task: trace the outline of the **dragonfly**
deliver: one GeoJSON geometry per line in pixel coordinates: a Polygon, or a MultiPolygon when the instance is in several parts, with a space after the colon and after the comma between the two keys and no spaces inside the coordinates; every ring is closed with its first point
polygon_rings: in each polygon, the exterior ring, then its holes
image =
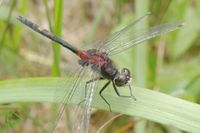
{"type": "Polygon", "coordinates": [[[145,41],[155,37],[175,30],[180,28],[185,24],[181,21],[171,22],[152,27],[142,30],[135,31],[135,26],[145,18],[151,14],[149,12],[139,18],[129,25],[120,30],[101,40],[97,42],[98,46],[96,48],[92,48],[88,50],[79,49],[47,30],[42,28],[36,24],[24,17],[20,16],[17,17],[18,20],[36,32],[37,32],[62,46],[70,51],[75,54],[79,58],[78,63],[82,68],[78,72],[77,80],[73,83],[71,91],[65,95],[62,101],[62,105],[59,108],[59,112],[55,123],[51,131],[54,132],[56,128],[57,124],[63,113],[65,108],[74,94],[77,88],[79,88],[81,82],[84,78],[88,71],[91,79],[86,82],[84,87],[85,91],[85,99],[80,103],[84,102],[84,109],[82,112],[82,116],[79,124],[75,127],[73,132],[81,132],[88,133],[88,128],[90,116],[91,103],[93,98],[94,93],[94,89],[97,85],[98,81],[107,80],[106,84],[100,89],[99,94],[102,99],[107,105],[110,111],[112,112],[111,105],[108,101],[104,96],[103,93],[110,84],[111,84],[117,96],[125,98],[130,98],[137,102],[136,98],[133,93],[130,83],[131,83],[131,74],[130,70],[126,68],[118,69],[110,57],[114,55],[118,54],[124,51],[145,41]],[[127,85],[131,95],[121,95],[118,89],[121,87],[126,87],[127,85]]]}

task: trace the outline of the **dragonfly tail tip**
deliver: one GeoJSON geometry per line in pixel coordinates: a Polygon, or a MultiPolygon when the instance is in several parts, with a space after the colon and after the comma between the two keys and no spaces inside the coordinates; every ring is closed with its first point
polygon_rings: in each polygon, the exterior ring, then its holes
{"type": "Polygon", "coordinates": [[[17,16],[16,19],[20,21],[24,18],[21,16],[17,16]]]}

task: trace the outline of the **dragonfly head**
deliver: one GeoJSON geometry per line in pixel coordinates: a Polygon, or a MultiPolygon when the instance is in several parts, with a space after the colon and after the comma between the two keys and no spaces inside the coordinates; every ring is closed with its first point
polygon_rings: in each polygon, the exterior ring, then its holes
{"type": "Polygon", "coordinates": [[[117,87],[118,86],[123,86],[132,81],[131,80],[130,71],[126,68],[122,68],[124,69],[121,69],[115,77],[114,80],[113,80],[117,87]]]}

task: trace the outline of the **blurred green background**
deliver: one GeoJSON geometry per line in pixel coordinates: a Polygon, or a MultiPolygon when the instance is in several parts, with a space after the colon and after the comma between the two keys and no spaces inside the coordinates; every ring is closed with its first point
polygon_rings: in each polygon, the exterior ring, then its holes
{"type": "MultiPolygon", "coordinates": [[[[185,21],[185,26],[180,29],[162,36],[154,38],[143,44],[112,57],[119,68],[126,67],[130,69],[132,73],[134,85],[147,88],[158,91],[199,104],[200,102],[200,46],[199,42],[200,22],[200,1],[196,0],[156,0],[152,1],[144,0],[98,0],[94,1],[90,0],[68,0],[64,1],[54,0],[34,0],[30,1],[24,0],[0,0],[0,78],[4,83],[4,80],[38,77],[63,76],[67,75],[70,71],[77,70],[73,67],[77,65],[77,58],[65,49],[53,44],[47,39],[30,30],[25,26],[19,23],[15,18],[19,15],[24,16],[43,27],[50,30],[72,44],[77,47],[86,49],[93,46],[96,40],[103,38],[129,24],[139,17],[150,11],[151,15],[138,26],[137,29],[147,28],[158,24],[180,20],[185,21]]],[[[45,120],[51,118],[50,114],[39,120],[35,117],[42,117],[44,113],[49,111],[51,107],[48,103],[32,104],[26,103],[5,104],[1,105],[1,113],[13,111],[26,116],[27,119],[22,123],[18,123],[12,128],[8,126],[1,132],[45,132],[45,120]],[[29,112],[24,114],[22,112],[29,112]]],[[[138,118],[131,118],[127,116],[120,116],[104,128],[102,132],[124,133],[128,132],[143,133],[159,133],[184,132],[171,126],[168,126],[138,118]]],[[[92,114],[90,132],[96,132],[102,124],[117,114],[99,110],[95,110],[92,114]]]]}

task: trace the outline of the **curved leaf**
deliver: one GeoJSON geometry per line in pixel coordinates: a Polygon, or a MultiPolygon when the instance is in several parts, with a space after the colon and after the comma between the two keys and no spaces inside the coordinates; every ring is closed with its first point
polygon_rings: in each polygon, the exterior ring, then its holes
{"type": "MultiPolygon", "coordinates": [[[[114,92],[111,85],[103,94],[110,103],[113,111],[125,114],[132,116],[137,116],[160,123],[175,127],[185,131],[194,132],[198,132],[200,129],[200,105],[193,103],[177,98],[158,92],[147,89],[132,86],[136,97],[137,101],[132,100],[134,99],[124,98],[118,97],[114,92]]],[[[59,78],[29,78],[31,79],[9,80],[0,82],[0,103],[25,102],[46,102],[44,101],[53,102],[57,102],[52,100],[54,99],[55,88],[59,88],[57,82],[59,79],[59,87],[65,84],[66,88],[68,85],[63,78],[57,79],[59,78]]],[[[100,90],[97,90],[93,102],[93,106],[100,109],[109,110],[109,109],[102,99],[99,97],[98,92],[100,90]]],[[[124,88],[119,91],[124,94],[128,94],[129,93],[128,89],[124,88]]],[[[75,97],[71,100],[77,103],[82,100],[78,97],[74,96],[75,97]]],[[[79,91],[84,88],[78,88],[77,91],[79,91]]],[[[70,87],[66,90],[70,92],[70,87]]],[[[63,90],[62,86],[60,89],[63,90]]],[[[99,86],[104,85],[100,84],[99,86]]]]}

